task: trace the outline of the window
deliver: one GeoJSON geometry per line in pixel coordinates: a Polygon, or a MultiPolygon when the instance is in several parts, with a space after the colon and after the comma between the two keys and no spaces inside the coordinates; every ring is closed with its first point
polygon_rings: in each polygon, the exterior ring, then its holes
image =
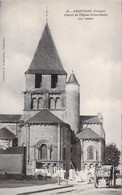
{"type": "Polygon", "coordinates": [[[40,74],[35,74],[35,88],[40,88],[41,86],[42,79],[42,75],[40,74]]]}
{"type": "Polygon", "coordinates": [[[55,109],[55,102],[53,98],[50,98],[49,101],[49,109],[55,109]]]}
{"type": "Polygon", "coordinates": [[[54,74],[52,75],[51,76],[51,88],[56,88],[57,86],[58,79],[58,75],[54,74]]]}
{"type": "Polygon", "coordinates": [[[57,98],[56,99],[56,109],[60,109],[61,107],[61,101],[59,97],[57,98]]]}
{"type": "Polygon", "coordinates": [[[38,108],[40,109],[44,108],[44,102],[42,98],[39,98],[38,103],[38,108]]]}
{"type": "Polygon", "coordinates": [[[32,109],[37,109],[37,102],[36,98],[33,98],[32,101],[32,109]]]}
{"type": "Polygon", "coordinates": [[[88,149],[87,154],[87,159],[89,160],[93,160],[94,158],[94,154],[93,156],[94,153],[93,148],[89,148],[91,149],[88,149]]]}
{"type": "Polygon", "coordinates": [[[40,150],[40,159],[47,159],[47,145],[46,144],[42,144],[39,150],[40,150]]]}

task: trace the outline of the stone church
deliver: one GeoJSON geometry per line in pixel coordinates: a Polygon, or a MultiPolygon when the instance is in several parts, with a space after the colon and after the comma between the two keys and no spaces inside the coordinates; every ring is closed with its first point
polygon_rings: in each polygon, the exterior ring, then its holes
{"type": "Polygon", "coordinates": [[[31,63],[28,69],[25,73],[26,81],[26,88],[24,92],[24,107],[23,114],[21,115],[0,114],[0,149],[1,153],[9,148],[26,147],[26,174],[35,175],[35,168],[47,168],[50,173],[54,173],[57,168],[61,168],[68,170],[71,168],[82,169],[86,166],[99,164],[100,166],[104,161],[105,133],[103,127],[103,118],[101,113],[92,116],[90,115],[80,115],[80,86],[73,72],[71,74],[69,78],[67,78],[67,74],[63,66],[54,43],[48,23],[46,23],[41,38],[39,42],[31,63]]]}

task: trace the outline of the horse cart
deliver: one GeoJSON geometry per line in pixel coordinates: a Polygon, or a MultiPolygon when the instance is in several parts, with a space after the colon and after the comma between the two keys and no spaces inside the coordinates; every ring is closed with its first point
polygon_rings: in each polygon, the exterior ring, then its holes
{"type": "Polygon", "coordinates": [[[99,167],[96,167],[95,171],[94,180],[94,184],[97,189],[99,186],[100,180],[105,180],[106,186],[109,187],[112,185],[113,173],[113,167],[109,165],[105,166],[99,167]]]}

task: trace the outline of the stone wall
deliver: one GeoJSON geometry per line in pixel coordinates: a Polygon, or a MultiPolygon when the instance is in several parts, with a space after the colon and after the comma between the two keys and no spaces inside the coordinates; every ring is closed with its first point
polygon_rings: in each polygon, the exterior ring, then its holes
{"type": "Polygon", "coordinates": [[[104,160],[104,140],[100,139],[102,140],[81,140],[81,146],[82,150],[81,155],[81,165],[83,169],[84,165],[85,164],[89,165],[91,164],[96,165],[94,164],[99,164],[99,165],[103,164],[104,160]],[[87,157],[87,151],[89,147],[93,147],[94,149],[94,156],[93,160],[88,160],[87,157]]]}

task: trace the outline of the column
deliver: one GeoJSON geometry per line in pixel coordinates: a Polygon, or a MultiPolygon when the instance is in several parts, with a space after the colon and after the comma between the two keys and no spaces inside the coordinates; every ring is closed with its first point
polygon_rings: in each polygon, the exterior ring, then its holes
{"type": "Polygon", "coordinates": [[[98,160],[99,158],[99,162],[101,165],[101,140],[99,140],[99,149],[98,153],[99,157],[98,160]]]}
{"type": "Polygon", "coordinates": [[[94,148],[93,151],[93,160],[96,161],[97,160],[96,155],[96,148],[94,148]]]}
{"type": "Polygon", "coordinates": [[[21,146],[22,145],[21,140],[21,127],[19,125],[19,129],[17,131],[18,144],[18,146],[21,146]]]}
{"type": "Polygon", "coordinates": [[[60,145],[61,147],[60,143],[61,145],[61,141],[60,137],[61,139],[60,132],[61,134],[60,129],[60,124],[58,124],[58,162],[59,164],[60,158],[61,154],[60,156],[61,150],[61,149],[60,145]]]}
{"type": "Polygon", "coordinates": [[[27,141],[26,139],[27,145],[27,162],[31,161],[30,160],[30,128],[29,123],[26,127],[27,137],[26,136],[27,141]]]}
{"type": "Polygon", "coordinates": [[[85,167],[83,166],[84,164],[84,140],[80,140],[81,146],[81,167],[85,167]]]}
{"type": "Polygon", "coordinates": [[[47,159],[50,160],[50,146],[48,146],[47,149],[47,159]]]}

